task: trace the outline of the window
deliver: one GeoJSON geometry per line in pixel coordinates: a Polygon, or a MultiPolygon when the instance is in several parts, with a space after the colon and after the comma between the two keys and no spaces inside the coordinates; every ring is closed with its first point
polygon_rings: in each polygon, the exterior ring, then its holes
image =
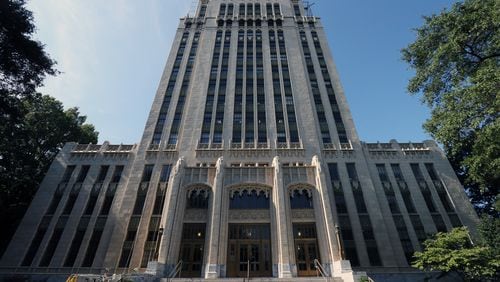
{"type": "Polygon", "coordinates": [[[166,164],[168,165],[163,165],[162,168],[160,175],[160,182],[167,182],[170,174],[171,166],[170,164],[166,164]]]}
{"type": "Polygon", "coordinates": [[[196,191],[191,192],[189,196],[188,194],[186,208],[189,209],[208,209],[209,201],[209,195],[208,191],[203,190],[198,192],[196,191]]]}
{"type": "Polygon", "coordinates": [[[69,166],[68,165],[64,173],[63,177],[61,181],[61,183],[65,183],[69,182],[74,170],[75,170],[76,166],[72,165],[69,166]]]}
{"type": "Polygon", "coordinates": [[[269,209],[269,197],[262,191],[258,192],[254,190],[250,192],[245,190],[240,193],[235,192],[230,199],[230,209],[269,209]]]}
{"type": "Polygon", "coordinates": [[[142,178],[141,182],[149,182],[151,179],[154,166],[155,165],[145,165],[143,172],[142,178]]]}
{"type": "Polygon", "coordinates": [[[56,227],[51,237],[45,250],[45,252],[40,262],[39,266],[41,267],[45,267],[49,266],[61,236],[63,231],[63,227],[56,227]]]}
{"type": "Polygon", "coordinates": [[[96,182],[98,183],[102,183],[105,179],[108,171],[109,170],[109,166],[107,165],[103,166],[101,166],[96,182]]]}
{"type": "Polygon", "coordinates": [[[124,169],[124,166],[116,166],[111,181],[113,183],[118,183],[120,181],[122,173],[124,169]]]}
{"type": "Polygon", "coordinates": [[[290,199],[291,209],[313,209],[313,206],[312,195],[309,194],[313,192],[309,192],[306,190],[299,191],[301,190],[295,190],[291,191],[290,199]]]}

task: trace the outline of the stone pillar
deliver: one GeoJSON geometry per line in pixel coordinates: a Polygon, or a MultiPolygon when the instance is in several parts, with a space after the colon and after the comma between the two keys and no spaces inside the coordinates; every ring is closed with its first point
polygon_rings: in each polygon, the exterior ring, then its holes
{"type": "Polygon", "coordinates": [[[169,179],[164,207],[160,224],[160,228],[163,232],[159,249],[158,266],[157,275],[162,276],[169,273],[175,266],[176,262],[170,258],[173,257],[170,253],[172,244],[177,242],[171,242],[172,235],[174,231],[174,223],[176,216],[180,216],[176,208],[179,195],[180,186],[184,174],[185,162],[181,156],[173,168],[169,179]]]}
{"type": "Polygon", "coordinates": [[[222,205],[224,182],[223,184],[224,174],[224,168],[223,159],[221,156],[217,161],[213,187],[213,201],[211,213],[209,219],[209,232],[207,235],[206,240],[208,240],[208,255],[205,268],[205,278],[219,278],[221,275],[221,269],[223,266],[223,262],[219,260],[219,244],[224,242],[220,242],[221,226],[221,221],[222,205]]]}
{"type": "Polygon", "coordinates": [[[319,198],[321,205],[319,208],[322,216],[319,219],[323,222],[317,222],[317,224],[323,225],[324,229],[323,231],[326,236],[328,251],[328,261],[323,262],[326,271],[330,271],[332,276],[345,272],[349,272],[352,271],[349,260],[344,260],[341,251],[342,250],[336,228],[335,221],[333,217],[331,203],[326,179],[324,174],[322,171],[322,167],[318,157],[314,156],[312,160],[312,164],[315,168],[315,178],[317,190],[320,197],[319,198]]]}
{"type": "Polygon", "coordinates": [[[286,212],[286,205],[285,201],[288,199],[283,182],[281,167],[279,157],[276,156],[273,160],[273,165],[275,173],[274,177],[273,198],[273,204],[275,205],[276,219],[276,231],[278,258],[278,278],[288,278],[292,277],[292,266],[291,262],[290,245],[294,243],[289,241],[288,235],[291,231],[291,227],[288,222],[286,212]]]}

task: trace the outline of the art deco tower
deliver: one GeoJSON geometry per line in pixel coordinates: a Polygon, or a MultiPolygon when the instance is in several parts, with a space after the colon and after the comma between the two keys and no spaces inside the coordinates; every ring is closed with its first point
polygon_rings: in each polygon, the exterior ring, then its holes
{"type": "Polygon", "coordinates": [[[474,230],[477,217],[445,156],[434,142],[412,143],[363,143],[358,138],[320,20],[309,13],[301,0],[200,0],[196,15],[182,18],[140,142],[136,145],[95,145],[67,144],[55,160],[1,262],[2,273],[26,273],[36,275],[47,273],[127,273],[134,269],[166,278],[178,266],[181,276],[213,278],[226,277],[278,277],[317,276],[316,266],[321,265],[326,275],[352,282],[358,270],[382,281],[393,273],[409,279],[420,279],[420,273],[411,269],[408,262],[414,250],[419,250],[427,235],[464,225],[474,230]]]}

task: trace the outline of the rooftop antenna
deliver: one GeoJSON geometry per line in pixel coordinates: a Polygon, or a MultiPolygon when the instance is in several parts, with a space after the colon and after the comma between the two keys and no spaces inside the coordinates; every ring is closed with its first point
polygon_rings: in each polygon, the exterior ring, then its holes
{"type": "Polygon", "coordinates": [[[306,16],[309,17],[313,17],[312,5],[313,7],[315,4],[314,2],[306,1],[302,2],[304,3],[304,9],[306,13],[306,16]]]}

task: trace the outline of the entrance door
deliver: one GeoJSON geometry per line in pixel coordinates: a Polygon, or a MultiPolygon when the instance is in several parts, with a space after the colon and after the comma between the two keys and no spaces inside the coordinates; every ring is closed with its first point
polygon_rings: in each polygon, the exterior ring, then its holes
{"type": "Polygon", "coordinates": [[[229,224],[229,231],[228,260],[228,277],[256,277],[272,277],[271,257],[269,224],[229,224]]]}
{"type": "Polygon", "coordinates": [[[184,224],[180,253],[179,259],[182,260],[182,270],[180,274],[181,277],[201,277],[201,273],[203,262],[204,251],[205,237],[204,235],[205,231],[205,223],[201,224],[184,224]]]}
{"type": "Polygon", "coordinates": [[[298,276],[317,276],[314,260],[320,258],[317,242],[315,223],[307,223],[305,224],[293,224],[295,247],[295,251],[298,276]]]}

